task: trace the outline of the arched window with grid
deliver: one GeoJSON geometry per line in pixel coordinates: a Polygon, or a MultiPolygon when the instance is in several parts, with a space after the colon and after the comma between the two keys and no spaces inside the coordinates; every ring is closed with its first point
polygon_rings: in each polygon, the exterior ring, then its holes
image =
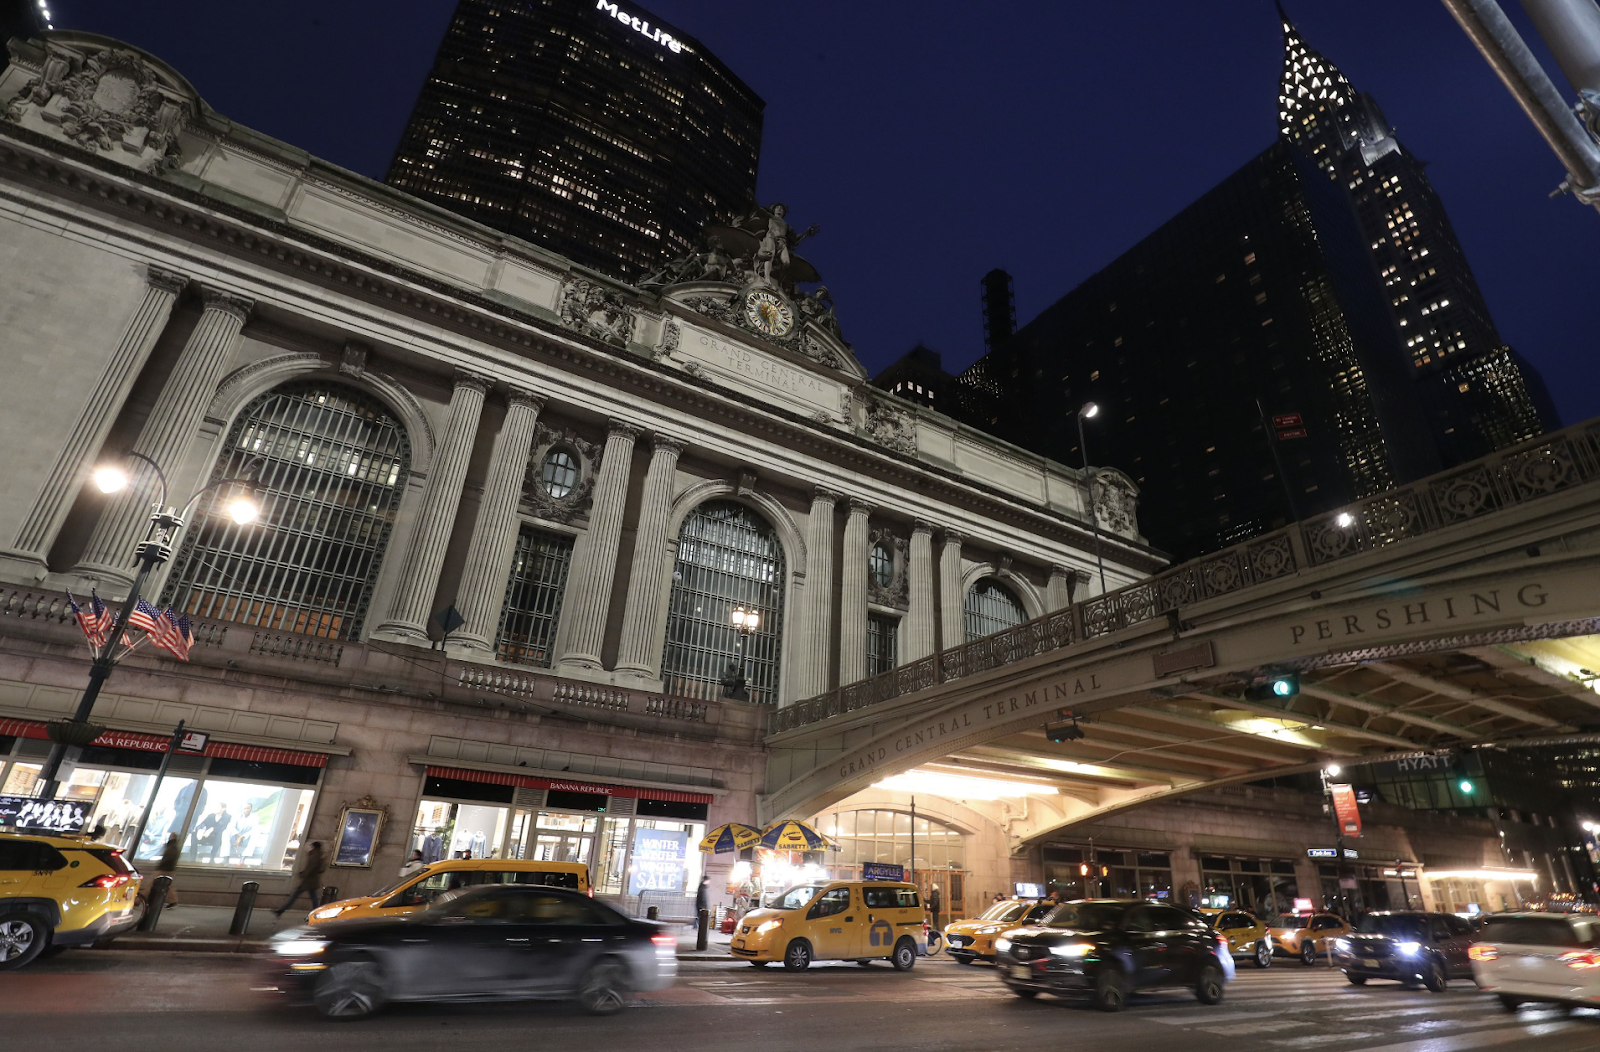
{"type": "Polygon", "coordinates": [[[165,602],[193,617],[229,620],[271,629],[335,639],[358,639],[409,471],[410,445],[403,427],[380,402],[346,385],[318,380],[286,383],[253,400],[237,417],[210,481],[241,477],[255,467],[253,489],[262,507],[258,521],[239,527],[219,512],[232,486],[214,488],[196,507],[165,592],[165,602]]]}
{"type": "Polygon", "coordinates": [[[680,533],[671,593],[662,668],[667,692],[706,700],[723,695],[723,676],[742,661],[749,697],[752,702],[775,704],[778,698],[779,656],[783,610],[785,567],[781,543],[770,523],[748,507],[733,501],[717,500],[700,505],[687,516],[680,533]],[[729,616],[735,605],[755,610],[760,616],[759,627],[742,641],[729,616]]]}
{"type": "Polygon", "coordinates": [[[966,595],[964,605],[966,636],[969,642],[1015,626],[1027,620],[1023,606],[1011,589],[995,578],[987,577],[976,582],[966,595]]]}

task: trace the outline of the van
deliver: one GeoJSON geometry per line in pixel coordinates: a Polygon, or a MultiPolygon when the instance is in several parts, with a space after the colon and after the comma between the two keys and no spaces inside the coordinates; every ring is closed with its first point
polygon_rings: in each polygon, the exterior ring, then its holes
{"type": "Polygon", "coordinates": [[[874,959],[889,959],[897,971],[911,971],[919,955],[926,952],[927,925],[916,887],[908,883],[872,881],[834,881],[799,885],[781,894],[767,907],[750,911],[740,922],[730,947],[731,953],[759,968],[778,960],[790,971],[805,970],[813,960],[854,960],[863,965],[874,959]]]}
{"type": "Polygon", "coordinates": [[[311,911],[308,922],[314,925],[335,919],[403,916],[423,909],[442,893],[464,887],[487,884],[533,884],[567,888],[592,895],[587,866],[583,864],[547,861],[484,858],[442,860],[401,878],[390,886],[369,896],[355,897],[324,905],[311,911]]]}

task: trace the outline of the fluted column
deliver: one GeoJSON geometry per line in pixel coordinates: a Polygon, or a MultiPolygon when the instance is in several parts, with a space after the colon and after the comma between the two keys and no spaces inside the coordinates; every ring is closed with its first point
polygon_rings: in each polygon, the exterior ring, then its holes
{"type": "Polygon", "coordinates": [[[1072,586],[1074,579],[1074,572],[1065,566],[1052,565],[1046,591],[1047,612],[1055,612],[1065,609],[1072,604],[1072,586]]]}
{"type": "Polygon", "coordinates": [[[561,637],[559,666],[594,669],[602,667],[601,653],[619,552],[619,543],[634,445],[641,429],[620,420],[611,420],[595,487],[588,531],[576,542],[558,633],[561,637]]]}
{"type": "Polygon", "coordinates": [[[498,624],[506,592],[507,577],[516,542],[518,504],[521,498],[537,417],[544,403],[543,397],[515,388],[507,395],[507,413],[495,443],[484,491],[457,594],[457,606],[467,622],[451,640],[467,649],[483,651],[494,649],[498,624]]]}
{"type": "Polygon", "coordinates": [[[946,528],[940,551],[940,569],[941,649],[947,649],[967,642],[964,613],[965,593],[963,586],[962,553],[963,535],[958,531],[946,528]]]}
{"type": "Polygon", "coordinates": [[[66,442],[23,521],[7,555],[34,564],[42,572],[46,566],[46,557],[54,542],[92,462],[102,446],[133,385],[170,318],[175,301],[187,283],[188,277],[150,264],[147,268],[144,294],[105,367],[92,388],[66,442]]]}
{"type": "Polygon", "coordinates": [[[865,678],[867,672],[866,657],[869,517],[874,505],[853,497],[850,501],[843,542],[840,599],[840,636],[839,682],[842,687],[865,678]]]}
{"type": "Polygon", "coordinates": [[[797,701],[814,697],[827,691],[830,687],[833,598],[833,559],[835,506],[841,495],[822,486],[814,490],[807,522],[806,539],[807,558],[804,606],[796,642],[792,698],[797,701]]]}
{"type": "Polygon", "coordinates": [[[652,440],[652,453],[642,493],[616,669],[620,673],[643,679],[659,678],[662,642],[657,636],[657,627],[667,594],[667,564],[668,515],[671,507],[677,463],[686,443],[670,436],[656,433],[652,440]]]}
{"type": "MultiPolygon", "coordinates": [[[[203,312],[131,449],[154,460],[173,488],[168,502],[180,505],[189,497],[189,481],[179,472],[227,365],[236,350],[239,336],[253,306],[253,301],[212,289],[202,290],[203,312]]],[[[133,484],[109,501],[97,524],[75,574],[100,579],[103,588],[125,588],[132,582],[134,545],[145,535],[150,508],[160,488],[149,468],[139,460],[128,465],[133,484]]]]}
{"type": "Polygon", "coordinates": [[[373,632],[395,638],[426,641],[428,621],[474,445],[489,380],[473,373],[459,372],[455,376],[447,421],[433,460],[387,618],[373,632]]]}
{"type": "Polygon", "coordinates": [[[905,651],[902,663],[910,663],[932,654],[936,648],[934,588],[931,525],[924,520],[915,520],[909,546],[908,587],[908,608],[903,636],[905,651]]]}

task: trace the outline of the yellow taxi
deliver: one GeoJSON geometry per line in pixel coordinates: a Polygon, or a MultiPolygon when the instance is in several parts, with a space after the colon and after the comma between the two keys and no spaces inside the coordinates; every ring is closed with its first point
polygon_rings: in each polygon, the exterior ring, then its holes
{"type": "Polygon", "coordinates": [[[321,906],[309,913],[309,923],[314,925],[336,919],[403,916],[424,908],[440,895],[459,888],[485,884],[535,884],[567,888],[592,894],[587,866],[580,863],[485,858],[440,860],[408,875],[373,895],[349,898],[321,906]]]}
{"type": "Polygon", "coordinates": [[[1244,959],[1253,961],[1258,968],[1269,968],[1272,962],[1274,949],[1273,940],[1265,923],[1249,911],[1234,909],[1201,909],[1201,913],[1211,920],[1214,930],[1226,939],[1231,955],[1237,960],[1244,959]]]}
{"type": "Polygon", "coordinates": [[[814,960],[854,960],[863,965],[874,959],[889,959],[897,971],[910,971],[919,955],[925,952],[927,927],[917,889],[909,883],[882,881],[837,881],[802,884],[781,893],[769,906],[748,912],[739,924],[730,947],[732,955],[760,967],[781,960],[789,971],[805,970],[814,960]]]}
{"type": "Polygon", "coordinates": [[[948,955],[964,964],[970,964],[979,959],[994,961],[996,953],[994,943],[996,936],[1006,930],[1039,922],[1058,907],[1058,903],[1045,900],[1009,899],[995,903],[978,918],[952,923],[945,928],[944,933],[948,955]]]}
{"type": "Polygon", "coordinates": [[[140,875],[123,857],[120,849],[82,837],[46,834],[0,833],[0,971],[20,968],[41,955],[112,938],[133,928],[140,917],[136,905],[140,875]]]}
{"type": "Polygon", "coordinates": [[[1352,930],[1346,921],[1337,915],[1329,913],[1280,914],[1269,923],[1269,930],[1276,952],[1298,957],[1308,966],[1315,964],[1318,956],[1329,952],[1335,939],[1350,934],[1352,930]]]}

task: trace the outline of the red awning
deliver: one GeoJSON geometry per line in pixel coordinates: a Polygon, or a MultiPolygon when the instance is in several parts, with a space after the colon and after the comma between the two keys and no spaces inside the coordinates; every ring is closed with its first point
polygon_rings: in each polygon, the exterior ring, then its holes
{"type": "MultiPolygon", "coordinates": [[[[266,762],[322,768],[326,766],[327,756],[321,753],[210,741],[203,752],[207,756],[236,759],[254,762],[266,762]]],[[[108,730],[91,743],[94,747],[127,749],[137,751],[161,753],[168,751],[171,737],[138,732],[108,730]]],[[[32,739],[48,740],[45,723],[31,720],[0,718],[0,735],[14,735],[32,739]]]]}
{"type": "Polygon", "coordinates": [[[484,784],[504,785],[522,788],[536,788],[633,798],[667,802],[700,803],[710,804],[714,798],[708,794],[684,791],[598,783],[578,782],[502,772],[430,766],[425,769],[429,777],[447,778],[484,784]]]}

